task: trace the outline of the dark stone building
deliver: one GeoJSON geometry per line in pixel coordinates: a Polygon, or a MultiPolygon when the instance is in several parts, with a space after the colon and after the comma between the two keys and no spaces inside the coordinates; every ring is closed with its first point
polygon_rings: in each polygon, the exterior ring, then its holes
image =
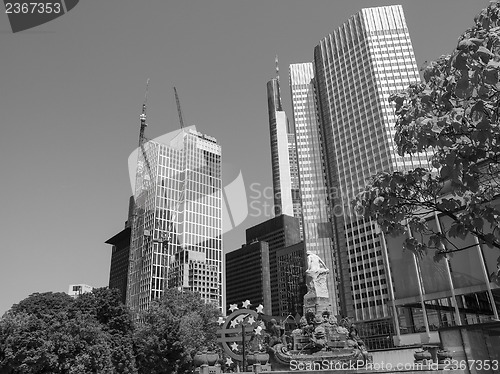
{"type": "Polygon", "coordinates": [[[272,315],[276,316],[280,315],[280,301],[278,281],[278,265],[276,256],[277,250],[299,243],[300,241],[300,228],[298,219],[294,217],[286,215],[280,215],[250,228],[246,230],[246,237],[247,243],[256,240],[261,241],[265,241],[269,243],[269,254],[271,291],[272,309],[272,315]]]}
{"type": "MultiPolygon", "coordinates": [[[[248,299],[254,304],[256,300],[249,297],[243,297],[243,284],[252,287],[250,280],[253,274],[258,274],[262,271],[262,276],[269,279],[268,289],[262,289],[262,295],[270,295],[269,299],[263,304],[265,308],[271,308],[264,313],[276,316],[294,314],[301,312],[301,308],[297,309],[297,295],[301,304],[303,293],[293,295],[293,300],[287,300],[291,290],[298,290],[304,279],[299,274],[303,275],[305,262],[304,248],[300,238],[300,228],[298,218],[286,215],[280,215],[246,230],[246,238],[247,244],[240,249],[226,254],[226,305],[248,299]],[[251,266],[240,254],[248,253],[242,250],[251,251],[251,247],[257,252],[264,241],[267,246],[268,266],[263,266],[266,260],[261,263],[254,261],[251,266]],[[293,280],[294,284],[284,284],[280,286],[280,282],[289,282],[293,280]],[[231,292],[235,293],[237,299],[232,299],[231,292]],[[278,251],[281,253],[278,260],[278,251]],[[292,309],[288,308],[293,305],[292,309]]],[[[260,283],[256,283],[253,287],[258,288],[260,283]]],[[[254,253],[255,258],[259,256],[254,253]]]]}
{"type": "Polygon", "coordinates": [[[134,201],[133,197],[130,197],[129,204],[128,220],[125,223],[125,228],[117,234],[110,238],[105,243],[113,246],[112,251],[110,269],[109,288],[115,288],[121,291],[121,300],[125,305],[126,301],[129,267],[130,242],[131,236],[131,225],[133,217],[134,201]]]}
{"type": "Polygon", "coordinates": [[[304,241],[299,243],[276,250],[277,274],[277,279],[279,299],[279,311],[278,315],[284,316],[290,315],[295,316],[303,313],[303,297],[306,292],[305,279],[305,257],[304,241]]]}
{"type": "Polygon", "coordinates": [[[270,272],[269,271],[269,246],[267,242],[255,242],[250,244],[244,244],[241,248],[226,254],[226,305],[228,309],[231,304],[237,304],[241,309],[241,303],[247,299],[252,303],[252,307],[262,304],[264,307],[264,314],[271,314],[270,272]]]}

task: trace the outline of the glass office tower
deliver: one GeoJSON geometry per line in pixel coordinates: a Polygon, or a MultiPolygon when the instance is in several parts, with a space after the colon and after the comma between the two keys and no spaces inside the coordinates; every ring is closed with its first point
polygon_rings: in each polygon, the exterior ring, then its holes
{"type": "Polygon", "coordinates": [[[277,216],[281,214],[293,215],[292,190],[292,184],[290,170],[290,163],[288,141],[288,120],[286,114],[282,108],[280,93],[279,78],[273,78],[267,84],[268,110],[271,147],[271,158],[273,182],[274,214],[277,216]]]}
{"type": "Polygon", "coordinates": [[[192,129],[182,129],[177,136],[165,144],[154,141],[146,141],[138,158],[135,198],[136,203],[132,227],[127,303],[135,312],[147,309],[152,300],[160,297],[166,287],[199,292],[203,299],[222,308],[223,304],[222,215],[221,164],[221,148],[214,138],[200,133],[192,129]]]}
{"type": "Polygon", "coordinates": [[[338,201],[332,209],[334,216],[342,217],[342,225],[336,229],[342,250],[339,254],[342,274],[349,274],[348,281],[353,296],[347,302],[356,319],[367,320],[388,317],[388,279],[380,239],[372,222],[357,218],[351,208],[350,202],[359,191],[363,189],[368,178],[378,172],[427,165],[427,155],[399,158],[393,143],[395,118],[393,106],[388,102],[389,95],[400,91],[420,80],[410,38],[401,5],[363,9],[331,34],[319,42],[314,51],[314,58],[319,110],[321,117],[322,134],[329,186],[337,191],[338,201]]]}
{"type": "MultiPolygon", "coordinates": [[[[301,205],[297,161],[297,153],[294,134],[290,127],[288,119],[285,112],[282,107],[280,87],[278,62],[276,57],[276,77],[267,82],[268,115],[269,121],[273,191],[274,215],[277,216],[283,214],[296,217],[300,220],[301,214],[301,205]]],[[[300,221],[301,238],[302,236],[302,222],[300,221]]]]}

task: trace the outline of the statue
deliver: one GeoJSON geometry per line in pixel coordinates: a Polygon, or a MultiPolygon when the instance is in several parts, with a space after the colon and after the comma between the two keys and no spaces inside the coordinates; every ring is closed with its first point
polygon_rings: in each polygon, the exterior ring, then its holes
{"type": "Polygon", "coordinates": [[[357,329],[355,325],[356,324],[352,324],[349,329],[348,336],[348,343],[353,346],[359,348],[362,352],[366,351],[366,349],[363,341],[360,337],[357,329]]]}
{"type": "Polygon", "coordinates": [[[290,370],[292,362],[303,362],[305,370],[312,368],[318,363],[326,362],[332,367],[362,367],[368,362],[372,362],[373,358],[367,350],[354,325],[348,330],[351,324],[347,316],[339,321],[332,313],[327,285],[327,275],[330,271],[323,260],[311,251],[306,251],[308,267],[305,273],[308,291],[304,298],[304,311],[297,328],[291,332],[290,342],[283,340],[279,342],[278,326],[273,322],[269,331],[274,331],[273,338],[269,345],[270,358],[274,369],[290,370]]]}
{"type": "Polygon", "coordinates": [[[279,343],[282,343],[282,331],[281,327],[274,318],[269,321],[268,334],[269,332],[269,341],[268,345],[271,347],[279,343]]]}
{"type": "Polygon", "coordinates": [[[327,345],[326,332],[325,328],[323,324],[323,318],[318,314],[313,321],[314,325],[314,331],[310,339],[310,343],[307,347],[312,351],[310,352],[315,352],[323,350],[327,345]]]}
{"type": "Polygon", "coordinates": [[[308,291],[307,295],[325,298],[329,298],[329,294],[328,292],[326,274],[328,274],[329,270],[323,260],[317,255],[310,251],[307,251],[308,267],[306,271],[306,279],[308,291]]]}

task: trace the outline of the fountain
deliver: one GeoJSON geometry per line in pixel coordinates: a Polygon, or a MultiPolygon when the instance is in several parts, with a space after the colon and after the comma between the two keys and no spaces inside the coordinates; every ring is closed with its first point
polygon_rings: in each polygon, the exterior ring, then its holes
{"type": "Polygon", "coordinates": [[[355,325],[350,323],[349,319],[345,318],[340,322],[331,314],[326,279],[329,270],[319,256],[307,250],[308,260],[308,268],[306,272],[306,280],[308,291],[304,297],[304,314],[299,323],[300,327],[292,331],[291,337],[284,342],[277,343],[269,347],[273,369],[289,369],[294,367],[298,368],[302,367],[307,371],[318,367],[324,369],[349,369],[361,367],[372,360],[372,356],[368,353],[364,344],[359,336],[355,325]]]}
{"type": "Polygon", "coordinates": [[[240,310],[234,303],[230,308],[232,312],[226,319],[219,319],[218,341],[224,350],[227,366],[239,362],[244,370],[249,369],[257,373],[275,370],[317,370],[318,368],[330,370],[359,368],[372,361],[372,357],[359,337],[356,327],[346,318],[338,322],[330,311],[329,296],[326,284],[326,276],[329,270],[319,256],[308,251],[308,268],[306,272],[306,279],[308,291],[304,297],[304,315],[299,322],[299,326],[289,334],[283,334],[284,328],[274,318],[264,323],[263,306],[259,305],[256,311],[250,309],[250,301],[246,300],[240,310]]]}

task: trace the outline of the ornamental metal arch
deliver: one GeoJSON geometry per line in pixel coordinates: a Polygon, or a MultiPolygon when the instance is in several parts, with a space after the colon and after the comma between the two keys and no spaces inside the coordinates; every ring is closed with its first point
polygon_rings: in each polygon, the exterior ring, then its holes
{"type": "Polygon", "coordinates": [[[242,362],[243,360],[243,355],[235,352],[242,351],[244,342],[248,342],[255,333],[259,333],[261,332],[257,329],[259,316],[258,312],[248,309],[237,309],[230,314],[222,324],[221,328],[217,329],[217,340],[222,346],[226,354],[235,360],[242,362]],[[249,327],[247,332],[245,327],[249,327]]]}

